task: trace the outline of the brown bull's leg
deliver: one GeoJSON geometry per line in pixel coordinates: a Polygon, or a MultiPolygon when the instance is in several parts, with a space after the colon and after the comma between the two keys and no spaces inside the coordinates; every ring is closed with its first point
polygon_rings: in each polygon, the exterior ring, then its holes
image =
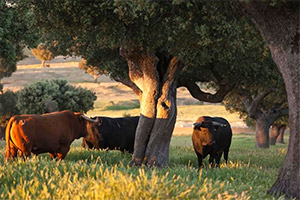
{"type": "Polygon", "coordinates": [[[18,150],[10,141],[9,144],[6,145],[9,145],[7,149],[6,150],[6,159],[7,161],[11,159],[13,159],[18,156],[17,155],[18,150]]]}
{"type": "Polygon", "coordinates": [[[56,155],[57,155],[57,159],[60,160],[64,159],[70,149],[70,146],[63,146],[65,147],[61,147],[59,151],[56,155]]]}
{"type": "Polygon", "coordinates": [[[200,153],[196,152],[196,153],[198,160],[198,167],[200,168],[202,165],[202,155],[200,153]]]}
{"type": "Polygon", "coordinates": [[[52,159],[56,159],[57,155],[53,153],[49,153],[50,158],[52,159]]]}

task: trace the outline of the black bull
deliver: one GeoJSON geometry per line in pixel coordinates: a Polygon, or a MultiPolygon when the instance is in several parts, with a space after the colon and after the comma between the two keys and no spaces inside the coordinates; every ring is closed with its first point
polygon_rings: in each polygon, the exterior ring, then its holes
{"type": "Polygon", "coordinates": [[[227,164],[229,150],[231,143],[232,135],[232,131],[229,123],[226,119],[219,117],[210,117],[204,116],[199,118],[194,124],[194,128],[192,138],[194,149],[197,155],[199,167],[201,167],[202,163],[202,159],[204,159],[208,154],[210,155],[209,162],[213,166],[215,160],[217,166],[219,166],[220,161],[223,151],[224,153],[224,158],[227,164]]]}
{"type": "Polygon", "coordinates": [[[95,148],[96,149],[107,149],[112,150],[116,149],[122,151],[127,151],[132,153],[134,149],[134,144],[136,128],[138,124],[139,119],[138,115],[134,117],[115,118],[103,117],[95,117],[91,119],[97,119],[99,122],[96,124],[88,123],[87,128],[87,132],[88,132],[87,136],[83,138],[82,145],[83,147],[87,147],[91,149],[95,148]]]}

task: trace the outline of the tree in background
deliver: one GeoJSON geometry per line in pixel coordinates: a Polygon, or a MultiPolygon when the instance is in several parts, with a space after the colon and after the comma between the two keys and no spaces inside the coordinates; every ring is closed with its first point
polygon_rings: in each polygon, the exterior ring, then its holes
{"type": "Polygon", "coordinates": [[[106,72],[105,71],[101,71],[101,69],[99,67],[95,66],[87,65],[86,60],[85,61],[84,59],[79,62],[79,68],[83,70],[85,70],[85,72],[93,76],[95,84],[96,82],[97,84],[97,79],[102,75],[106,72]]]}
{"type": "Polygon", "coordinates": [[[68,85],[66,80],[44,80],[32,84],[24,88],[18,92],[18,99],[17,106],[21,114],[41,114],[55,111],[70,110],[74,112],[83,112],[85,113],[89,110],[93,108],[94,101],[97,99],[94,93],[86,89],[80,87],[76,88],[70,85],[68,85]]]}
{"type": "Polygon", "coordinates": [[[277,143],[275,142],[284,144],[284,134],[286,129],[287,129],[289,122],[287,115],[286,117],[282,117],[275,121],[271,128],[270,135],[270,145],[274,145],[277,143]]]}
{"type": "Polygon", "coordinates": [[[283,116],[287,116],[288,114],[287,98],[283,80],[281,76],[274,63],[269,58],[269,62],[265,62],[263,66],[256,72],[258,73],[253,73],[254,70],[252,70],[251,75],[246,79],[245,79],[238,85],[228,94],[223,102],[227,110],[240,113],[240,117],[247,118],[249,117],[255,120],[255,127],[256,135],[255,139],[256,143],[256,147],[261,148],[269,148],[269,129],[271,125],[273,125],[276,120],[283,116]]]}
{"type": "Polygon", "coordinates": [[[299,68],[300,64],[300,13],[300,1],[251,1],[241,1],[237,0],[232,3],[240,10],[243,10],[246,15],[254,22],[264,38],[270,49],[273,58],[283,77],[288,97],[289,117],[290,135],[289,144],[286,158],[284,163],[279,172],[277,180],[269,191],[269,193],[276,195],[286,195],[286,197],[300,199],[300,192],[299,194],[300,184],[299,180],[300,174],[300,159],[299,155],[300,147],[300,94],[299,86],[300,80],[300,72],[299,68]]]}
{"type": "Polygon", "coordinates": [[[49,61],[53,59],[54,57],[53,53],[47,48],[40,44],[37,48],[35,48],[31,49],[32,54],[38,59],[41,60],[42,64],[41,62],[41,67],[49,67],[49,65],[47,65],[46,66],[45,61],[49,61]]]}
{"type": "MultiPolygon", "coordinates": [[[[105,69],[113,79],[119,81],[132,88],[139,98],[141,107],[140,119],[136,134],[135,148],[132,161],[132,165],[139,165],[143,163],[149,165],[164,166],[168,165],[169,146],[177,115],[176,98],[176,88],[183,86],[188,88],[193,97],[203,101],[212,102],[221,102],[226,94],[247,75],[244,70],[259,67],[264,59],[263,53],[265,49],[261,37],[245,17],[234,14],[228,2],[214,2],[206,1],[202,2],[184,1],[141,1],[137,3],[133,1],[119,1],[121,0],[96,2],[90,1],[67,1],[33,0],[32,8],[35,15],[36,25],[43,31],[42,40],[48,44],[52,52],[58,52],[63,55],[80,55],[92,65],[97,66],[101,63],[108,63],[105,69]],[[217,92],[213,94],[202,91],[197,82],[205,82],[217,92]],[[257,57],[261,58],[260,62],[256,64],[257,57]]],[[[29,3],[20,1],[20,5],[29,3]]]]}

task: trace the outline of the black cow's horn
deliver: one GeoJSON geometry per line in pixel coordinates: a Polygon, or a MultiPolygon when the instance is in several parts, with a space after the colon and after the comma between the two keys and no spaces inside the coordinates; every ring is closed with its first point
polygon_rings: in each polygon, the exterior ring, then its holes
{"type": "Polygon", "coordinates": [[[97,123],[98,121],[99,120],[94,120],[84,115],[81,116],[81,117],[90,122],[97,123]]]}
{"type": "Polygon", "coordinates": [[[226,127],[226,124],[221,123],[213,121],[214,122],[212,122],[214,126],[217,126],[226,127]]]}

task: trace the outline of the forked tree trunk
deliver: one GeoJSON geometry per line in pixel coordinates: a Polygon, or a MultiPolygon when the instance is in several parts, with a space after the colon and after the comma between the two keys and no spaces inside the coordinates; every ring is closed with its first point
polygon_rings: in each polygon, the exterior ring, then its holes
{"type": "Polygon", "coordinates": [[[177,58],[174,58],[170,61],[168,69],[165,75],[164,75],[162,88],[161,95],[157,103],[157,113],[155,122],[147,145],[145,157],[144,161],[146,165],[151,167],[153,165],[161,167],[162,166],[167,166],[169,161],[169,149],[171,137],[173,132],[176,121],[177,114],[176,97],[176,78],[178,71],[178,62],[177,58]]]}
{"type": "Polygon", "coordinates": [[[262,34],[270,48],[273,58],[283,76],[288,96],[289,116],[290,134],[288,150],[284,164],[279,171],[278,178],[268,193],[276,195],[284,195],[289,198],[293,198],[300,199],[300,155],[299,157],[300,149],[300,72],[299,68],[300,64],[300,11],[300,1],[288,1],[280,2],[275,6],[270,6],[270,1],[251,1],[247,2],[243,1],[234,2],[241,6],[254,22],[262,34]]]}
{"type": "Polygon", "coordinates": [[[273,124],[270,131],[270,145],[275,145],[276,143],[277,138],[279,135],[279,131],[280,125],[278,124],[273,124]]]}
{"type": "Polygon", "coordinates": [[[283,143],[285,143],[284,140],[284,134],[286,129],[286,125],[282,125],[279,130],[279,134],[276,141],[277,141],[277,143],[285,144],[283,143]]]}
{"type": "Polygon", "coordinates": [[[269,148],[269,128],[270,126],[268,121],[263,114],[262,114],[255,118],[256,124],[256,140],[255,138],[256,143],[256,147],[259,148],[269,148]]]}
{"type": "Polygon", "coordinates": [[[159,61],[157,57],[146,52],[137,51],[133,52],[129,52],[125,50],[121,50],[121,55],[126,58],[129,68],[129,76],[132,82],[142,91],[140,99],[140,117],[136,132],[133,157],[132,158],[131,165],[138,166],[145,164],[150,167],[154,165],[160,167],[168,165],[169,155],[169,146],[176,119],[177,110],[176,105],[176,84],[177,76],[181,69],[182,68],[175,56],[162,66],[158,66],[159,61]]]}

